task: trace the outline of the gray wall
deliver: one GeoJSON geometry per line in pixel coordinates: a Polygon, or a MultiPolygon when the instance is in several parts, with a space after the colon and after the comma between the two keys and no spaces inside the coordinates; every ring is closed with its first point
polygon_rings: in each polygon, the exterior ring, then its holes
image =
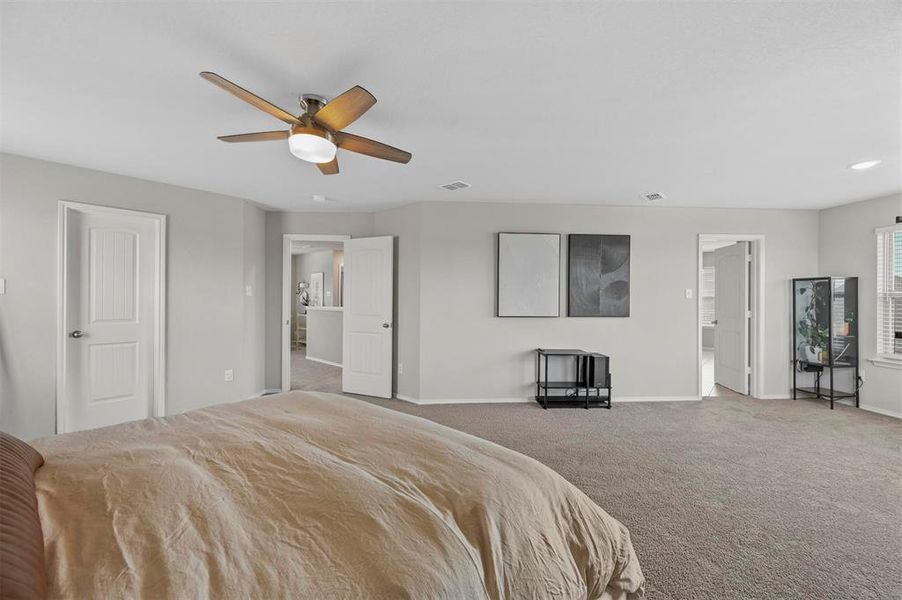
{"type": "Polygon", "coordinates": [[[342,365],[343,359],[342,353],[343,343],[343,312],[339,310],[321,310],[312,308],[307,311],[307,347],[306,354],[308,358],[318,359],[342,365]]]}
{"type": "Polygon", "coordinates": [[[245,296],[245,283],[253,285],[255,294],[262,290],[263,211],[240,199],[7,154],[0,154],[0,277],[7,278],[7,293],[0,296],[0,428],[27,439],[55,432],[57,218],[59,199],[168,214],[168,278],[167,301],[168,362],[167,413],[175,413],[211,404],[242,399],[262,390],[262,369],[258,344],[262,313],[261,295],[245,296]],[[235,382],[223,382],[223,370],[235,369],[235,382]]]}
{"type": "MultiPolygon", "coordinates": [[[[818,272],[818,214],[814,211],[749,210],[460,203],[432,203],[420,205],[419,358],[419,398],[424,400],[524,398],[533,393],[534,367],[532,350],[537,347],[583,347],[611,354],[616,397],[685,397],[697,395],[697,300],[685,298],[685,288],[697,289],[698,233],[761,233],[766,235],[766,289],[764,394],[786,396],[790,385],[789,354],[789,278],[818,272]],[[495,318],[495,234],[499,231],[525,231],[630,234],[632,238],[631,316],[627,318],[495,318]]],[[[566,285],[564,276],[561,304],[566,308],[566,285]]],[[[566,265],[566,242],[561,263],[566,265]]]]}
{"type": "Polygon", "coordinates": [[[421,265],[421,214],[424,206],[419,204],[375,213],[374,235],[391,235],[395,237],[394,259],[395,275],[394,289],[395,303],[393,322],[394,348],[394,389],[398,395],[410,399],[419,399],[420,383],[420,289],[421,265]],[[403,372],[399,373],[399,366],[403,366],[403,372]]]}
{"type": "Polygon", "coordinates": [[[865,384],[861,391],[861,405],[902,417],[902,370],[872,364],[866,360],[876,354],[876,251],[875,228],[894,224],[896,215],[902,215],[902,193],[884,197],[828,209],[820,211],[819,230],[819,259],[821,275],[859,276],[859,324],[861,368],[864,373],[865,384]]]}
{"type": "Polygon", "coordinates": [[[373,234],[373,215],[369,213],[300,213],[266,212],[266,297],[265,340],[266,388],[272,390],[281,388],[281,324],[282,299],[282,243],[284,234],[317,234],[350,235],[354,237],[363,237],[373,234]]]}
{"type": "Polygon", "coordinates": [[[245,287],[250,286],[250,297],[245,288],[244,307],[244,318],[243,369],[236,373],[242,392],[246,395],[261,394],[265,387],[265,342],[264,331],[265,307],[265,211],[254,205],[244,202],[244,279],[245,287]]]}

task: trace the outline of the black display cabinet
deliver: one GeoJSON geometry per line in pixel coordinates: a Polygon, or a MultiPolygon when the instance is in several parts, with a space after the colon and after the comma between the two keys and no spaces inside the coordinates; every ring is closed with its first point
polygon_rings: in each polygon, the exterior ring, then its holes
{"type": "Polygon", "coordinates": [[[858,277],[813,277],[792,279],[793,399],[797,398],[800,393],[808,397],[812,396],[830,401],[830,408],[833,409],[835,400],[854,397],[856,408],[859,404],[860,380],[859,376],[858,295],[858,277]]]}

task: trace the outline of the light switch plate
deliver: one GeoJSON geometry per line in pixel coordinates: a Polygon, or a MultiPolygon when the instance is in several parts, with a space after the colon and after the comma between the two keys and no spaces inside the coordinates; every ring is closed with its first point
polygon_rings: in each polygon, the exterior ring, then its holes
{"type": "Polygon", "coordinates": [[[245,289],[246,296],[251,297],[253,294],[253,289],[251,285],[247,285],[246,284],[245,289]]]}
{"type": "Polygon", "coordinates": [[[234,373],[232,369],[229,369],[224,371],[224,381],[229,382],[233,381],[234,377],[234,373]]]}
{"type": "Polygon", "coordinates": [[[0,278],[0,294],[5,294],[6,292],[6,282],[5,278],[0,278]]]}
{"type": "Polygon", "coordinates": [[[686,288],[685,293],[685,297],[688,299],[692,299],[693,295],[693,291],[692,288],[686,288]]]}

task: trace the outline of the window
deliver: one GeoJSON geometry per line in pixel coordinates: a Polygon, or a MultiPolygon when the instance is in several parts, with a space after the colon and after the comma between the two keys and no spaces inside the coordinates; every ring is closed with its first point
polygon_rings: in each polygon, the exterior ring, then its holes
{"type": "Polygon", "coordinates": [[[715,268],[712,266],[702,268],[703,275],[701,299],[701,315],[702,325],[711,326],[715,318],[715,268]]]}
{"type": "Polygon", "coordinates": [[[902,361],[902,224],[877,230],[877,349],[878,356],[902,361]]]}

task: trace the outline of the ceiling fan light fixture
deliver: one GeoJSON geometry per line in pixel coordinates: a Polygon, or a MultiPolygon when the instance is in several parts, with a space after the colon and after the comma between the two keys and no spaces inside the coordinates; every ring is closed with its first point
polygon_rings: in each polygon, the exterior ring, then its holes
{"type": "Polygon", "coordinates": [[[289,139],[289,148],[291,153],[298,158],[313,163],[328,163],[335,158],[337,147],[333,141],[331,133],[321,128],[299,125],[292,127],[289,139]]]}

